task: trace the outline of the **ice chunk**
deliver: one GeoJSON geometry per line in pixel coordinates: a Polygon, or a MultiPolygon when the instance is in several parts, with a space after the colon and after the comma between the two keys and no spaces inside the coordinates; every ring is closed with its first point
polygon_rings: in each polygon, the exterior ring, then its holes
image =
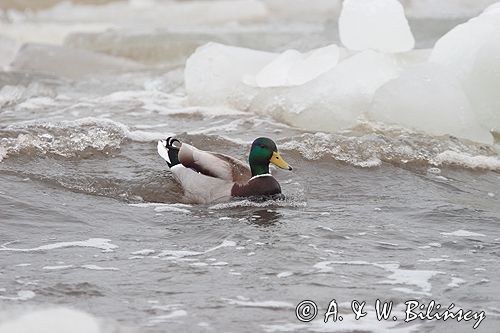
{"type": "Polygon", "coordinates": [[[116,1],[100,6],[79,4],[68,2],[62,2],[52,8],[38,12],[34,16],[41,21],[70,22],[102,22],[111,23],[119,27],[142,27],[146,26],[153,27],[159,27],[184,25],[195,25],[234,22],[250,22],[265,19],[268,14],[267,9],[263,2],[258,0],[216,0],[214,1],[155,1],[147,2],[141,1],[141,5],[137,6],[138,2],[116,1]]]}
{"type": "Polygon", "coordinates": [[[185,86],[191,103],[206,105],[226,105],[234,107],[241,110],[246,110],[250,105],[251,101],[257,92],[255,88],[247,86],[243,81],[249,82],[254,78],[257,72],[276,57],[276,54],[213,43],[209,43],[197,49],[195,53],[188,58],[185,69],[185,86]]]}
{"type": "Polygon", "coordinates": [[[265,3],[269,10],[271,15],[274,17],[299,20],[301,21],[308,20],[314,20],[315,22],[327,20],[333,17],[338,17],[340,10],[342,0],[313,0],[315,1],[307,0],[265,0],[265,3]]]}
{"type": "Polygon", "coordinates": [[[15,41],[9,38],[0,35],[0,71],[3,67],[7,67],[11,62],[13,60],[19,46],[15,41]]]}
{"type": "Polygon", "coordinates": [[[468,98],[462,88],[460,81],[451,73],[441,66],[434,64],[421,64],[404,70],[400,77],[385,84],[375,94],[369,114],[375,120],[391,124],[397,124],[405,127],[422,131],[435,135],[444,135],[449,134],[483,142],[491,142],[491,135],[479,126],[468,98]]]}
{"type": "Polygon", "coordinates": [[[226,46],[218,44],[208,44],[198,49],[187,61],[185,73],[186,88],[191,103],[206,105],[225,105],[241,110],[248,110],[273,116],[289,124],[311,130],[323,130],[332,131],[353,126],[361,113],[367,111],[374,93],[380,86],[399,75],[400,66],[397,57],[372,51],[364,51],[344,60],[324,74],[302,85],[276,88],[258,88],[252,80],[262,68],[276,58],[276,54],[226,46]]]}
{"type": "Polygon", "coordinates": [[[409,51],[414,48],[415,41],[407,21],[402,5],[396,0],[345,0],[343,6],[339,20],[339,28],[340,38],[342,42],[348,49],[355,50],[363,50],[370,49],[392,53],[409,51]]]}
{"type": "Polygon", "coordinates": [[[310,130],[334,131],[351,127],[357,123],[358,118],[363,112],[367,111],[374,93],[383,84],[399,75],[400,69],[398,62],[395,57],[372,51],[364,51],[342,61],[335,67],[318,78],[300,86],[284,88],[277,90],[265,89],[261,91],[252,104],[252,110],[258,113],[270,114],[283,121],[294,126],[310,130]]]}
{"type": "Polygon", "coordinates": [[[452,19],[469,18],[479,14],[484,8],[494,2],[496,0],[457,0],[447,1],[425,0],[399,0],[404,6],[407,17],[415,18],[452,19]]]}
{"type": "Polygon", "coordinates": [[[209,42],[213,42],[262,50],[268,50],[283,49],[294,42],[302,45],[304,40],[313,44],[318,40],[324,40],[323,31],[314,26],[310,28],[290,29],[286,27],[278,29],[269,30],[258,26],[231,26],[230,29],[200,27],[185,29],[170,29],[163,31],[156,29],[144,29],[110,30],[100,33],[72,33],[64,40],[64,45],[131,59],[146,64],[154,64],[163,63],[183,65],[188,57],[199,47],[209,42]]]}
{"type": "Polygon", "coordinates": [[[19,70],[30,71],[48,74],[70,78],[78,78],[91,73],[110,72],[115,72],[127,70],[136,70],[141,68],[141,65],[131,61],[119,58],[83,50],[57,46],[40,44],[25,44],[19,51],[11,65],[12,69],[19,70]]]}
{"type": "Polygon", "coordinates": [[[301,60],[301,55],[299,51],[293,50],[288,50],[283,53],[277,57],[260,71],[257,74],[255,78],[255,84],[259,87],[264,87],[262,88],[271,87],[285,86],[289,85],[288,80],[289,75],[288,74],[294,64],[301,60]]]}
{"type": "Polygon", "coordinates": [[[430,56],[430,61],[444,65],[448,67],[462,79],[469,74],[473,67],[480,49],[492,40],[491,36],[500,36],[500,19],[494,15],[484,15],[474,18],[463,24],[459,25],[438,40],[430,56]]]}
{"type": "Polygon", "coordinates": [[[500,37],[500,14],[495,14],[495,9],[499,6],[493,6],[483,14],[453,29],[438,41],[430,57],[430,61],[445,66],[459,77],[472,104],[477,114],[477,118],[484,127],[498,130],[500,126],[500,96],[497,88],[500,84],[500,37]]]}
{"type": "Polygon", "coordinates": [[[265,88],[268,87],[291,86],[300,85],[312,80],[335,67],[338,62],[340,54],[339,49],[335,44],[329,46],[313,50],[307,53],[303,54],[295,50],[288,50],[277,57],[256,74],[255,80],[256,86],[265,88]]]}
{"type": "Polygon", "coordinates": [[[44,333],[60,333],[64,332],[83,333],[97,333],[101,332],[100,326],[98,320],[92,316],[86,313],[80,311],[67,308],[50,308],[48,309],[42,309],[20,312],[17,314],[10,314],[0,325],[0,333],[29,333],[33,332],[44,333]]]}
{"type": "Polygon", "coordinates": [[[482,15],[500,15],[500,2],[498,2],[489,6],[489,7],[484,10],[482,15]]]}
{"type": "Polygon", "coordinates": [[[485,44],[479,50],[472,68],[469,74],[464,81],[463,85],[476,111],[478,119],[483,126],[487,129],[491,129],[496,131],[500,131],[500,96],[499,92],[500,82],[500,35],[489,35],[485,40],[485,44]]]}

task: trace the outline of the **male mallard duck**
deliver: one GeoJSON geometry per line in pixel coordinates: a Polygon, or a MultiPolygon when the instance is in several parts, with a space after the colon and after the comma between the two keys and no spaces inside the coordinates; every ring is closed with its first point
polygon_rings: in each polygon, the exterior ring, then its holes
{"type": "Polygon", "coordinates": [[[237,159],[223,154],[203,151],[169,136],[166,140],[160,140],[157,146],[159,155],[166,161],[175,178],[182,186],[187,199],[199,203],[205,203],[228,200],[232,197],[267,196],[281,193],[281,187],[274,177],[269,172],[269,162],[283,169],[292,170],[290,166],[282,159],[274,142],[267,138],[258,138],[252,144],[249,156],[249,166],[237,159]]]}

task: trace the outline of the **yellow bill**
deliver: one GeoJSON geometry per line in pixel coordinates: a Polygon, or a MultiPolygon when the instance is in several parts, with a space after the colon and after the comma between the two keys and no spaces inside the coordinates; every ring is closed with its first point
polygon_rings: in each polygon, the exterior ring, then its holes
{"type": "Polygon", "coordinates": [[[277,151],[275,151],[272,156],[270,162],[278,167],[283,169],[292,170],[292,168],[280,155],[277,151]]]}

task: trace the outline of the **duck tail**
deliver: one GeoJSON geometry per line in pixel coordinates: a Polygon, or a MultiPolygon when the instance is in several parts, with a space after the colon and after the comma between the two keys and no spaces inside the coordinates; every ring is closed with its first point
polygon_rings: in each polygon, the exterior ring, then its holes
{"type": "Polygon", "coordinates": [[[176,165],[180,163],[178,156],[181,143],[179,140],[169,136],[166,140],[162,140],[158,141],[158,154],[166,161],[169,168],[171,168],[176,165]],[[179,145],[177,146],[173,145],[177,142],[179,145]]]}

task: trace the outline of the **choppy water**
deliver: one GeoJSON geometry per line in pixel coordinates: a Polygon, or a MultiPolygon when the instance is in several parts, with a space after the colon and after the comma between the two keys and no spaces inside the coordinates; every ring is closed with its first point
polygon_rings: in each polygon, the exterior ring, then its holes
{"type": "MultiPolygon", "coordinates": [[[[404,302],[413,298],[425,303],[434,300],[446,308],[452,303],[465,310],[485,311],[486,317],[476,332],[495,332],[500,322],[500,264],[500,162],[498,145],[479,143],[450,136],[434,136],[404,128],[363,121],[346,131],[312,132],[275,117],[215,105],[203,106],[190,102],[184,87],[183,61],[196,47],[209,40],[274,51],[295,47],[305,50],[336,41],[335,23],[327,18],[336,8],[299,13],[279,7],[279,1],[268,2],[275,12],[265,14],[257,7],[228,23],[227,15],[207,21],[191,16],[188,28],[169,31],[156,30],[163,22],[154,18],[154,5],[137,8],[136,36],[122,26],[131,22],[128,11],[110,21],[107,8],[94,5],[87,8],[94,20],[76,14],[83,12],[64,5],[35,14],[3,13],[0,34],[16,40],[0,45],[6,50],[19,41],[51,42],[60,45],[66,36],[65,47],[32,46],[24,48],[28,61],[18,58],[0,76],[0,333],[34,332],[28,329],[50,324],[50,332],[66,332],[76,326],[83,332],[282,332],[471,332],[473,322],[427,321],[403,322],[404,302]],[[172,135],[203,149],[217,150],[245,160],[252,139],[264,135],[274,138],[294,172],[275,171],[285,194],[285,200],[261,202],[239,201],[201,206],[182,201],[182,190],[174,181],[156,153],[156,140],[172,135]],[[317,302],[320,315],[311,323],[302,323],[295,317],[295,306],[305,298],[317,302]],[[376,299],[393,300],[398,321],[377,321],[373,309],[376,299]],[[322,317],[331,299],[337,299],[344,321],[324,324],[322,317]],[[367,302],[368,316],[355,321],[349,304],[354,299],[367,302]],[[87,50],[122,56],[129,60],[107,58],[87,50]],[[85,51],[64,49],[67,45],[82,47],[85,51]],[[108,25],[116,28],[102,33],[108,25]]],[[[443,33],[466,18],[448,17],[437,19],[411,18],[418,47],[430,47],[443,33]]],[[[21,6],[13,0],[5,6],[21,6]]]]}

